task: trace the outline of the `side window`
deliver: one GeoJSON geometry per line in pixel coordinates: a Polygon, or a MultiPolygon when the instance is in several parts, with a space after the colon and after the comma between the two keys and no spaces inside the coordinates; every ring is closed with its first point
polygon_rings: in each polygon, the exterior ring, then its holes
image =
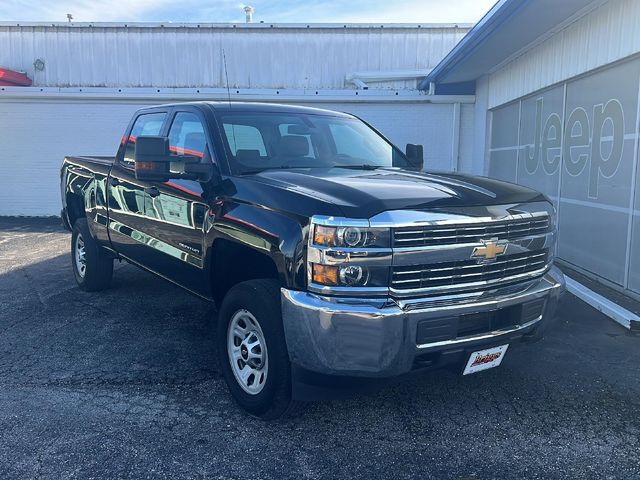
{"type": "Polygon", "coordinates": [[[166,113],[152,113],[148,114],[143,114],[137,117],[134,124],[126,144],[123,163],[127,165],[133,166],[134,162],[135,142],[137,137],[147,135],[151,136],[160,134],[166,115],[166,113]]]}
{"type": "Polygon", "coordinates": [[[238,152],[249,151],[258,152],[261,157],[266,157],[266,148],[260,131],[256,127],[245,125],[224,123],[223,125],[225,134],[231,153],[235,156],[237,156],[238,152]]]}
{"type": "Polygon", "coordinates": [[[185,112],[180,112],[176,114],[169,131],[170,154],[175,155],[190,155],[204,158],[207,147],[205,129],[199,117],[193,113],[185,112]]]}

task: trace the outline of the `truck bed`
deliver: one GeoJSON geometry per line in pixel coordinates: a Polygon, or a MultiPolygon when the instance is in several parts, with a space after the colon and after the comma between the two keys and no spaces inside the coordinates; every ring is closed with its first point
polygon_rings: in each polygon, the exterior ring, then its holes
{"type": "MultiPolygon", "coordinates": [[[[62,216],[64,225],[70,229],[74,218],[80,215],[80,211],[93,203],[91,214],[95,217],[99,210],[105,209],[95,204],[97,194],[103,204],[106,197],[106,182],[115,158],[114,156],[66,156],[62,164],[61,171],[62,201],[63,207],[62,216]],[[70,213],[71,218],[67,218],[70,213]]],[[[106,210],[102,214],[106,219],[106,210]]]]}
{"type": "Polygon", "coordinates": [[[98,164],[103,165],[110,167],[113,163],[115,159],[115,156],[65,156],[65,162],[92,165],[98,164]]]}

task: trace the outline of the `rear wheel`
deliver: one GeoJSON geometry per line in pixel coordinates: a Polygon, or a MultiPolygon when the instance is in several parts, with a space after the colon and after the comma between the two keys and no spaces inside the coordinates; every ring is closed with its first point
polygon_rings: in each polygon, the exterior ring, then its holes
{"type": "Polygon", "coordinates": [[[219,313],[217,337],[219,361],[230,392],[238,404],[251,414],[265,420],[277,418],[291,411],[293,404],[291,398],[291,371],[282,324],[280,304],[280,289],[277,281],[268,279],[245,281],[233,287],[224,298],[219,313]]]}
{"type": "Polygon", "coordinates": [[[81,289],[88,291],[98,291],[108,288],[111,282],[113,271],[113,258],[94,240],[89,229],[86,218],[79,218],[74,224],[72,232],[71,248],[72,264],[75,279],[81,289]]]}

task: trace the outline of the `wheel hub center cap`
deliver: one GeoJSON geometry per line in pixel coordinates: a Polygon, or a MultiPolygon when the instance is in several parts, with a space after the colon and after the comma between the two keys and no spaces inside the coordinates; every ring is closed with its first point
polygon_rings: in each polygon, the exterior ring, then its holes
{"type": "Polygon", "coordinates": [[[257,395],[265,386],[268,373],[268,355],[262,329],[255,317],[248,310],[240,309],[231,318],[227,331],[227,340],[229,361],[235,378],[241,388],[246,392],[252,395],[257,395]]]}

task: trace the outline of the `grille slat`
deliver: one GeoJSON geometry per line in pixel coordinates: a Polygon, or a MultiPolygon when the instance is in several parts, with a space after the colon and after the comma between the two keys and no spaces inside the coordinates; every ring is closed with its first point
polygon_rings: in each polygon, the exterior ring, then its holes
{"type": "Polygon", "coordinates": [[[399,290],[406,290],[443,287],[459,285],[470,283],[490,281],[498,281],[522,274],[539,271],[547,266],[548,254],[546,250],[528,252],[506,255],[492,263],[478,264],[476,259],[470,259],[453,262],[440,263],[425,265],[397,266],[392,269],[391,287],[399,290]]]}
{"type": "Polygon", "coordinates": [[[464,224],[431,225],[420,228],[412,227],[394,228],[394,246],[402,248],[452,244],[469,243],[494,238],[501,240],[515,239],[520,237],[547,233],[550,228],[549,216],[545,214],[525,219],[511,220],[504,220],[481,224],[474,223],[464,224]]]}
{"type": "MultiPolygon", "coordinates": [[[[456,279],[472,281],[483,280],[487,277],[497,273],[506,275],[511,274],[525,273],[528,271],[534,271],[544,267],[546,263],[542,262],[537,262],[532,264],[509,267],[500,270],[494,271],[461,274],[455,274],[443,276],[429,277],[428,282],[436,282],[442,280],[456,279]]],[[[421,275],[419,281],[414,278],[397,280],[393,279],[393,285],[422,282],[424,277],[421,275]]]]}
{"type": "Polygon", "coordinates": [[[525,258],[518,258],[510,260],[504,260],[486,264],[477,264],[461,265],[453,267],[425,268],[417,269],[412,265],[412,270],[406,271],[394,271],[393,275],[407,275],[412,274],[438,272],[450,270],[471,269],[483,269],[487,270],[491,268],[498,269],[506,262],[515,263],[544,263],[545,252],[538,253],[534,253],[525,258]]]}

